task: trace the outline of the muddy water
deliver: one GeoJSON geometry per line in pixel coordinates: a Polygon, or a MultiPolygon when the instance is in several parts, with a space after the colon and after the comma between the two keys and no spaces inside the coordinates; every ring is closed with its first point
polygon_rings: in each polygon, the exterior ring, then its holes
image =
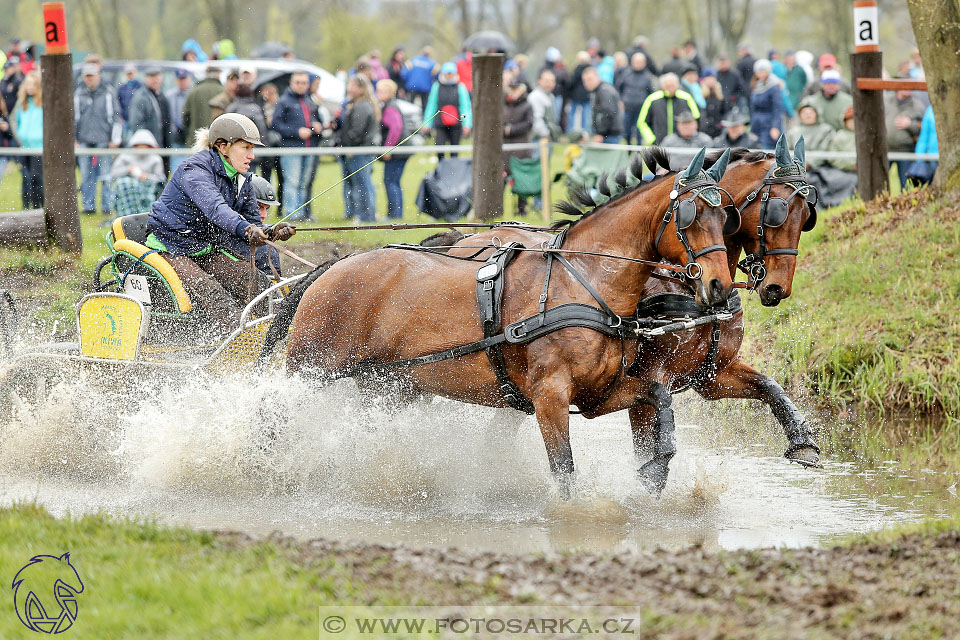
{"type": "Polygon", "coordinates": [[[956,508],[955,479],[929,470],[901,468],[894,459],[868,469],[847,452],[833,452],[824,471],[807,471],[780,458],[784,444],[770,413],[740,405],[706,409],[692,397],[678,397],[679,447],[662,500],[651,499],[637,481],[625,413],[590,421],[572,416],[571,431],[577,474],[573,500],[558,500],[535,419],[516,413],[435,399],[399,408],[361,397],[350,380],[319,390],[300,380],[269,376],[259,380],[190,378],[147,389],[77,377],[45,391],[46,401],[36,405],[15,401],[0,426],[0,504],[36,499],[56,515],[104,510],[115,514],[152,516],[167,522],[264,534],[277,530],[302,538],[318,537],[516,552],[677,548],[697,543],[708,549],[822,545],[843,534],[879,529],[900,522],[941,515],[956,508]]]}

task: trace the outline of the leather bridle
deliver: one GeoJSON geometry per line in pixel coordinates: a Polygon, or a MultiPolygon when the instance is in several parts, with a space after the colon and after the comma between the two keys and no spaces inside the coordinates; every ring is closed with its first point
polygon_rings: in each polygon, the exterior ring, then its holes
{"type": "Polygon", "coordinates": [[[785,222],[788,214],[790,201],[799,194],[802,194],[810,210],[810,215],[802,230],[809,231],[815,226],[817,217],[816,205],[819,199],[819,192],[816,186],[809,184],[806,180],[806,171],[798,162],[791,166],[785,167],[775,164],[769,169],[760,185],[746,197],[742,208],[746,209],[759,195],[761,204],[760,215],[756,231],[759,241],[759,251],[745,256],[737,265],[740,270],[750,278],[746,288],[755,290],[766,276],[765,257],[769,255],[798,255],[798,250],[791,248],[776,248],[768,249],[766,243],[766,229],[779,227],[785,222]],[[786,184],[794,189],[787,198],[782,198],[769,196],[774,185],[786,184]],[[776,215],[771,215],[770,210],[772,202],[777,210],[776,215]],[[777,176],[777,169],[787,169],[785,173],[777,176]]]}
{"type": "MultiPolygon", "coordinates": [[[[690,279],[700,279],[704,270],[697,261],[698,258],[716,251],[727,251],[724,244],[712,245],[695,252],[690,245],[686,230],[700,214],[700,209],[696,208],[695,200],[699,198],[712,207],[719,207],[721,203],[721,191],[734,203],[733,197],[715,182],[706,177],[706,173],[702,172],[694,181],[687,182],[680,173],[675,179],[673,189],[669,194],[670,202],[664,214],[656,236],[654,247],[659,252],[660,242],[668,224],[673,221],[676,228],[676,236],[683,246],[688,256],[685,276],[690,279]],[[695,210],[692,216],[684,216],[681,207],[686,207],[689,202],[695,210]],[[693,195],[689,198],[680,201],[680,196],[692,191],[693,195]],[[688,220],[681,220],[681,217],[688,217],[688,220]]],[[[728,218],[736,212],[739,228],[739,211],[734,204],[725,208],[728,218]]]]}

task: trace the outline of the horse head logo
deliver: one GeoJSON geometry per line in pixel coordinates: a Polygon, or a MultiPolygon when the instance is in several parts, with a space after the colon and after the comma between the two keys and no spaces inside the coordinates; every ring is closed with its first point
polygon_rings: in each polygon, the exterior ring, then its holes
{"type": "Polygon", "coordinates": [[[30,629],[36,632],[48,634],[60,633],[70,628],[76,619],[78,611],[76,596],[84,591],[84,586],[76,570],[71,564],[69,552],[59,556],[40,555],[32,557],[29,563],[19,570],[12,583],[16,612],[21,622],[30,629]]]}

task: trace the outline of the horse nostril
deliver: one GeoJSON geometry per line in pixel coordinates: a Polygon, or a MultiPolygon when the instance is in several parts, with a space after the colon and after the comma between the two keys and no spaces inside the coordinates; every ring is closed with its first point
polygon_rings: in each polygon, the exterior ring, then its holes
{"type": "Polygon", "coordinates": [[[720,302],[724,300],[724,288],[722,284],[718,278],[714,278],[710,280],[709,288],[712,298],[714,302],[720,302]]]}
{"type": "Polygon", "coordinates": [[[782,286],[776,284],[772,284],[765,287],[765,292],[768,298],[774,300],[778,300],[782,299],[784,292],[782,286]]]}

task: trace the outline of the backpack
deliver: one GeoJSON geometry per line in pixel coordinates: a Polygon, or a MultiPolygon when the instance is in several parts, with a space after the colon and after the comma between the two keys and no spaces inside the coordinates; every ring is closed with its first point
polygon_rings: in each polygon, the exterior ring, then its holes
{"type": "MultiPolygon", "coordinates": [[[[401,136],[401,140],[405,139],[418,129],[422,123],[423,119],[423,112],[421,107],[409,101],[397,99],[394,104],[400,112],[403,120],[403,128],[401,136]]],[[[424,143],[424,139],[422,135],[418,134],[409,139],[405,144],[412,145],[420,145],[424,143]]]]}

